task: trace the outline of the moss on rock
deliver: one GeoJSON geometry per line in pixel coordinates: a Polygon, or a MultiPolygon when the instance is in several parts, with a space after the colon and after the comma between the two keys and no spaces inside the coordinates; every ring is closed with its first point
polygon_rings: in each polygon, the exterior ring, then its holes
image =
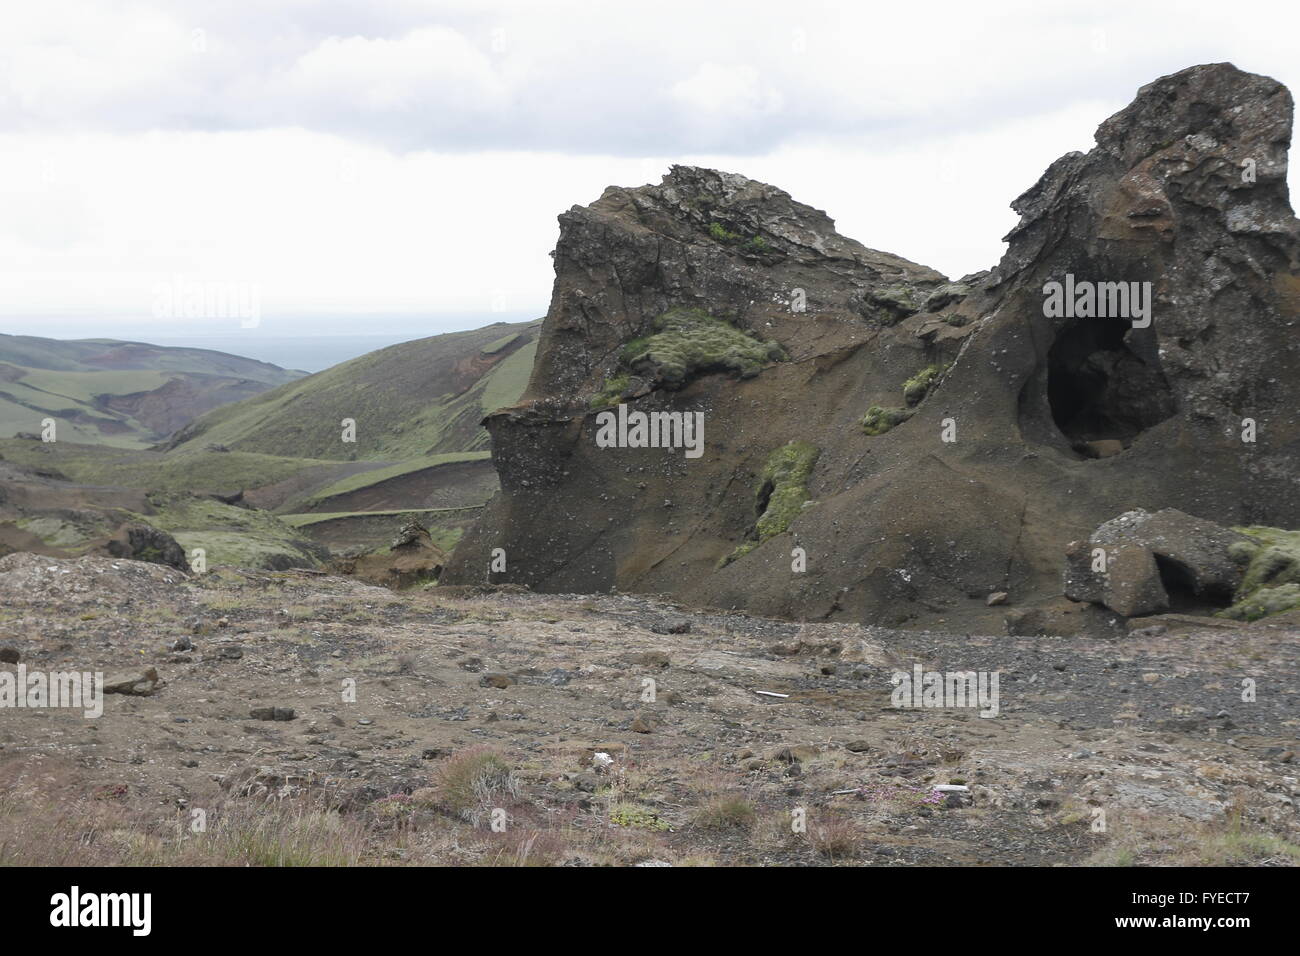
{"type": "Polygon", "coordinates": [[[1291,584],[1261,588],[1220,613],[1219,616],[1242,621],[1254,621],[1274,614],[1300,609],[1300,584],[1291,584]]]}
{"type": "Polygon", "coordinates": [[[1231,619],[1251,621],[1274,614],[1300,608],[1300,531],[1257,526],[1234,529],[1250,538],[1250,542],[1237,542],[1230,551],[1233,560],[1246,565],[1245,574],[1235,596],[1235,603],[1218,615],[1231,619]]]}
{"type": "Polygon", "coordinates": [[[619,372],[607,379],[603,389],[590,400],[590,408],[595,409],[617,404],[630,383],[630,375],[626,372],[619,372]]]}
{"type": "Polygon", "coordinates": [[[719,563],[720,568],[748,554],[764,541],[784,532],[808,503],[807,483],[820,452],[818,448],[806,442],[793,441],[777,449],[770,455],[760,476],[760,483],[756,493],[756,510],[759,514],[751,539],[744,542],[719,563]]]}
{"type": "Polygon", "coordinates": [[[680,308],[669,311],[654,322],[655,334],[628,342],[621,352],[621,360],[626,367],[647,371],[656,381],[671,387],[680,387],[695,372],[724,368],[744,378],[755,377],[767,364],[788,359],[778,343],[759,339],[699,309],[680,308]]]}
{"type": "Polygon", "coordinates": [[[861,426],[866,435],[875,436],[883,434],[910,418],[914,412],[910,409],[893,407],[871,406],[861,421],[861,426]]]}
{"type": "Polygon", "coordinates": [[[926,396],[939,376],[946,370],[947,365],[932,364],[923,369],[915,375],[904,382],[903,389],[903,395],[907,406],[911,407],[919,404],[926,396]]]}

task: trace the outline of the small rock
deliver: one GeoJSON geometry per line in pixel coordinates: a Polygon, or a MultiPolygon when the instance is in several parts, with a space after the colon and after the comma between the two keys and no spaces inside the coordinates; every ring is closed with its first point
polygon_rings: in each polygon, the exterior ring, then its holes
{"type": "Polygon", "coordinates": [[[986,606],[1004,605],[1008,599],[1008,593],[1003,591],[999,591],[988,594],[986,601],[986,606]]]}
{"type": "Polygon", "coordinates": [[[0,647],[0,662],[11,664],[16,664],[20,662],[21,655],[17,649],[11,646],[0,647]]]}
{"type": "Polygon", "coordinates": [[[655,728],[656,722],[653,716],[638,714],[632,722],[630,729],[634,732],[644,734],[652,733],[655,728]]]}
{"type": "Polygon", "coordinates": [[[1167,632],[1168,628],[1165,624],[1157,624],[1136,629],[1129,632],[1130,636],[1139,639],[1151,638],[1159,636],[1167,632]]]}
{"type": "Polygon", "coordinates": [[[636,654],[631,657],[632,663],[639,665],[660,668],[665,668],[669,666],[670,662],[670,657],[665,651],[647,651],[636,654]]]}
{"type": "Polygon", "coordinates": [[[289,721],[295,719],[295,712],[293,708],[273,707],[261,707],[250,710],[250,716],[254,719],[266,721],[289,721]]]}
{"type": "Polygon", "coordinates": [[[869,743],[863,740],[856,740],[850,742],[845,745],[845,749],[853,753],[863,753],[867,752],[871,749],[869,743]]]}
{"type": "Polygon", "coordinates": [[[515,683],[513,679],[504,673],[486,673],[479,679],[479,685],[483,687],[489,687],[499,689],[504,689],[509,687],[515,683]]]}

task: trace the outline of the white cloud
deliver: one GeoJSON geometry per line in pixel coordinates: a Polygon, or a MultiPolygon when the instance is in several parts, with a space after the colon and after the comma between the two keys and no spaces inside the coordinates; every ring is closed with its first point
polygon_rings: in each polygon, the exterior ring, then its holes
{"type": "Polygon", "coordinates": [[[691,109],[708,114],[737,114],[748,118],[780,110],[781,95],[763,84],[757,69],[751,66],[726,67],[707,61],[694,74],[672,85],[672,95],[691,109]]]}
{"type": "Polygon", "coordinates": [[[1298,85],[1293,43],[1300,16],[1292,3],[1261,2],[1230,16],[1217,3],[1185,1],[1176,12],[1107,0],[1050,5],[1022,0],[925,4],[664,0],[653,7],[582,0],[342,0],[338,3],[46,0],[3,6],[0,30],[0,314],[143,314],[153,285],[171,275],[261,283],[266,315],[312,312],[482,312],[503,292],[512,310],[545,310],[558,212],[596,199],[607,185],[656,181],[671,162],[700,162],[770,181],[835,217],[844,234],[957,275],[994,264],[1014,216],[1006,206],[1062,152],[1089,148],[1094,127],[1154,77],[1199,62],[1226,60],[1298,85]]]}
{"type": "Polygon", "coordinates": [[[414,30],[399,38],[329,37],[295,61],[286,78],[290,96],[319,104],[323,101],[338,109],[385,113],[412,113],[421,109],[439,109],[464,112],[499,109],[507,105],[507,88],[496,74],[489,57],[457,32],[440,26],[414,30]]]}

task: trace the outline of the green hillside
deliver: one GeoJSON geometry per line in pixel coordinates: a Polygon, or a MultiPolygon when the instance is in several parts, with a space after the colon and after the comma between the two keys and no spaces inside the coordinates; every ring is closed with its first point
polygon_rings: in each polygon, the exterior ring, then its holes
{"type": "Polygon", "coordinates": [[[116,340],[61,340],[0,334],[0,438],[41,433],[45,419],[55,419],[57,440],[129,448],[143,448],[160,441],[195,418],[226,403],[242,400],[301,377],[304,373],[286,370],[270,364],[212,350],[164,347],[116,340]]]}
{"type": "Polygon", "coordinates": [[[486,450],[489,436],[479,423],[487,412],[519,400],[531,371],[540,322],[507,324],[499,323],[480,329],[425,338],[382,349],[205,415],[175,435],[166,448],[179,451],[216,445],[235,451],[328,460],[408,461],[427,455],[486,450]],[[343,441],[343,420],[355,420],[355,443],[343,441]]]}
{"type": "MultiPolygon", "coordinates": [[[[142,442],[136,421],[111,419],[111,410],[129,389],[175,390],[185,355],[158,354],[159,368],[119,368],[143,356],[123,343],[68,343],[76,348],[55,349],[44,340],[12,340],[9,356],[60,368],[24,366],[4,381],[15,407],[29,410],[38,401],[59,420],[58,441],[0,436],[0,462],[23,486],[0,498],[0,550],[38,546],[51,553],[97,547],[124,518],[138,519],[174,536],[184,549],[205,548],[215,563],[254,567],[308,566],[332,551],[336,556],[386,550],[405,521],[420,520],[440,548],[451,549],[498,486],[481,420],[491,410],[515,403],[525,389],[536,350],[540,322],[506,324],[423,339],[374,352],[210,411],[157,445],[142,442]],[[356,443],[340,441],[344,418],[356,420],[356,443]],[[110,443],[102,437],[111,420],[123,429],[120,442],[110,443]],[[143,491],[148,505],[129,503],[143,491]],[[91,360],[114,367],[94,370],[91,360]]],[[[235,356],[226,371],[248,371],[235,356]]],[[[20,429],[39,432],[39,420],[20,429]]]]}

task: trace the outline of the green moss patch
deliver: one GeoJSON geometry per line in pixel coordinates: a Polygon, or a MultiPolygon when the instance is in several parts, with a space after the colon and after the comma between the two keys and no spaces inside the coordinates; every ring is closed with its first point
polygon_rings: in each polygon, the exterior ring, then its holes
{"type": "Polygon", "coordinates": [[[743,252],[754,255],[762,255],[776,251],[762,236],[756,235],[747,239],[740,233],[730,230],[723,224],[717,221],[709,223],[708,232],[711,238],[722,244],[736,246],[743,252]]]}
{"type": "Polygon", "coordinates": [[[903,389],[903,396],[907,406],[911,407],[919,404],[926,396],[939,376],[946,370],[947,365],[937,365],[931,364],[904,382],[903,389]]]}
{"type": "Polygon", "coordinates": [[[649,373],[658,381],[670,387],[679,387],[698,371],[728,370],[744,378],[755,377],[766,365],[789,358],[779,344],[759,339],[699,309],[680,308],[669,311],[654,322],[655,334],[629,342],[622,350],[620,358],[624,366],[649,373]]]}
{"type": "Polygon", "coordinates": [[[135,517],[172,535],[188,554],[195,548],[204,549],[208,566],[223,565],[250,568],[312,567],[318,563],[314,546],[300,536],[296,529],[269,512],[232,506],[212,499],[192,496],[152,495],[151,504],[158,510],[152,515],[135,517]]]}
{"type": "Polygon", "coordinates": [[[1237,620],[1252,621],[1283,612],[1300,609],[1300,584],[1286,584],[1276,587],[1267,587],[1258,589],[1252,594],[1240,600],[1229,608],[1221,612],[1218,616],[1237,620]]]}
{"type": "Polygon", "coordinates": [[[610,808],[610,822],[617,826],[635,829],[655,831],[664,831],[670,829],[669,824],[660,819],[658,812],[650,808],[641,805],[626,803],[619,803],[610,808]]]}
{"type": "Polygon", "coordinates": [[[872,406],[867,411],[861,422],[861,426],[866,435],[875,436],[883,434],[910,418],[913,413],[912,409],[893,407],[872,406]]]}
{"type": "Polygon", "coordinates": [[[630,383],[630,375],[626,372],[619,372],[607,380],[603,389],[590,400],[590,408],[595,409],[617,404],[630,383]]]}
{"type": "Polygon", "coordinates": [[[1236,620],[1253,621],[1270,615],[1300,608],[1300,531],[1254,526],[1234,529],[1251,539],[1233,546],[1232,557],[1247,567],[1233,606],[1220,612],[1219,616],[1236,620]]]}
{"type": "Polygon", "coordinates": [[[796,441],[780,447],[771,454],[760,476],[760,484],[756,494],[756,510],[759,514],[751,540],[742,543],[721,562],[720,568],[746,555],[763,542],[785,531],[809,501],[807,483],[819,455],[819,449],[807,442],[796,441]]]}

